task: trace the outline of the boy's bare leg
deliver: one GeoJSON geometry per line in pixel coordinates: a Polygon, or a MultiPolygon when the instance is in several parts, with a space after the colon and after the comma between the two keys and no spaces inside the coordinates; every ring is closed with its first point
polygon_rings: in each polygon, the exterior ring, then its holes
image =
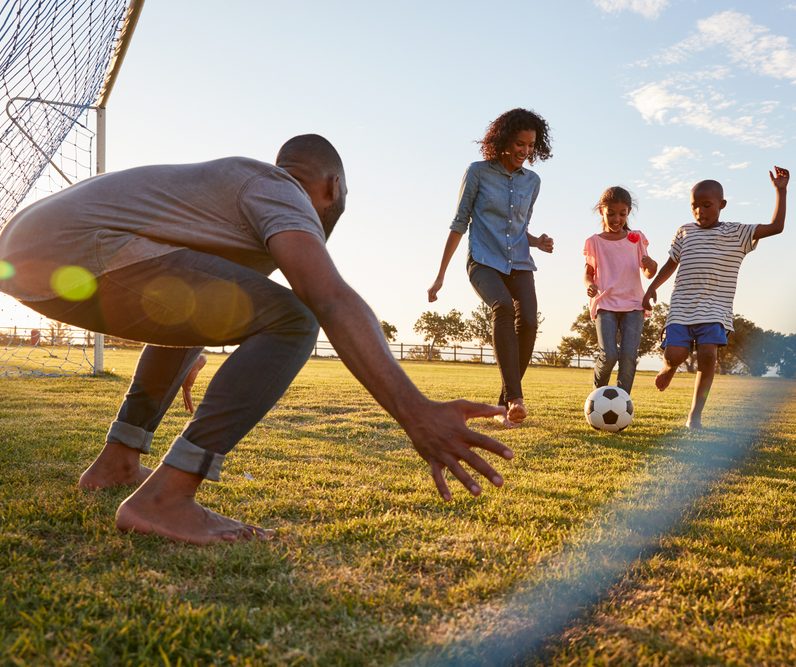
{"type": "Polygon", "coordinates": [[[701,417],[714,379],[717,356],[717,346],[713,344],[703,344],[697,346],[698,371],[696,377],[691,409],[686,422],[686,426],[691,429],[702,429],[701,417]]]}
{"type": "Polygon", "coordinates": [[[141,483],[151,474],[152,470],[139,463],[141,451],[127,447],[119,443],[108,442],[94,461],[82,474],[78,483],[79,487],[88,490],[96,490],[110,487],[126,485],[137,485],[141,483]]]}
{"type": "Polygon", "coordinates": [[[655,378],[655,385],[660,391],[664,391],[670,384],[678,368],[688,357],[689,353],[689,349],[684,347],[668,346],[664,352],[664,365],[655,378]]]}
{"type": "Polygon", "coordinates": [[[195,501],[195,492],[205,478],[195,474],[185,472],[161,463],[140,487],[121,504],[116,513],[116,525],[120,531],[154,534],[175,540],[201,545],[225,541],[230,542],[242,540],[265,540],[273,537],[274,531],[243,523],[208,510],[195,501]]]}

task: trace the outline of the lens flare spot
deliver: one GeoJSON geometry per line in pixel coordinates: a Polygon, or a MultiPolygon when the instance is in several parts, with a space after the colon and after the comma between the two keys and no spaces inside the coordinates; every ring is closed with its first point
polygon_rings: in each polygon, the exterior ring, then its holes
{"type": "Polygon", "coordinates": [[[149,317],[157,323],[168,326],[179,325],[189,320],[196,307],[196,300],[193,289],[186,282],[179,278],[164,276],[153,280],[143,289],[142,307],[149,317]]]}
{"type": "Polygon", "coordinates": [[[79,266],[62,266],[55,270],[51,276],[50,284],[53,289],[58,296],[69,301],[83,301],[88,299],[96,292],[97,286],[95,277],[87,270],[79,266]]]}
{"type": "Polygon", "coordinates": [[[4,280],[12,278],[16,272],[12,264],[4,260],[0,260],[0,280],[4,280]]]}
{"type": "Polygon", "coordinates": [[[218,280],[213,283],[203,286],[197,296],[200,303],[208,305],[198,309],[193,318],[194,325],[198,331],[216,341],[231,341],[237,339],[246,326],[251,321],[253,314],[253,308],[250,297],[242,289],[232,282],[218,280]]]}

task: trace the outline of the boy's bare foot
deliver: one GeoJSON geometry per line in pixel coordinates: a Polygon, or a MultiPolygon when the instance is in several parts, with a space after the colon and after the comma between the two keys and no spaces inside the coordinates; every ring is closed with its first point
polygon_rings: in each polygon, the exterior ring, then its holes
{"type": "Polygon", "coordinates": [[[688,429],[693,430],[701,430],[704,428],[700,418],[695,418],[689,417],[685,424],[688,429]]]}
{"type": "Polygon", "coordinates": [[[245,540],[268,540],[274,537],[275,531],[240,522],[211,511],[198,504],[194,496],[196,490],[203,480],[200,476],[182,471],[162,463],[140,488],[126,499],[117,510],[116,519],[117,528],[124,532],[135,532],[145,534],[154,534],[174,540],[198,545],[245,540]]]}
{"type": "Polygon", "coordinates": [[[103,449],[91,465],[84,471],[79,480],[78,486],[85,490],[96,490],[118,486],[139,485],[151,474],[152,470],[140,464],[139,460],[141,452],[127,447],[118,443],[106,443],[103,449]]]}
{"type": "Polygon", "coordinates": [[[519,398],[514,401],[510,401],[508,407],[507,416],[508,420],[516,424],[524,420],[527,416],[527,411],[524,405],[523,399],[519,398]]]}
{"type": "Polygon", "coordinates": [[[677,369],[667,365],[665,365],[657,375],[655,378],[655,384],[659,391],[664,391],[670,384],[675,374],[677,369]]]}
{"type": "Polygon", "coordinates": [[[510,420],[504,415],[496,415],[492,418],[502,426],[506,428],[515,428],[519,426],[519,422],[514,422],[510,420]]]}

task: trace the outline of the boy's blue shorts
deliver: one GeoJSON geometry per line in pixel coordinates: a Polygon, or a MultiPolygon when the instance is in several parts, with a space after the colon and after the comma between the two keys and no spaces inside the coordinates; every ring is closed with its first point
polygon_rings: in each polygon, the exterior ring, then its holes
{"type": "Polygon", "coordinates": [[[691,348],[693,343],[698,344],[714,344],[720,346],[726,346],[728,340],[727,332],[721,323],[700,323],[695,325],[670,324],[666,326],[661,344],[664,349],[668,346],[691,348]]]}

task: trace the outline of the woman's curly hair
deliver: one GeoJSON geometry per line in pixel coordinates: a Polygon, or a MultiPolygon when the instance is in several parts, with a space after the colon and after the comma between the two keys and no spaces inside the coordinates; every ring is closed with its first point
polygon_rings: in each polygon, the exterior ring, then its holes
{"type": "Polygon", "coordinates": [[[508,149],[510,143],[519,131],[532,130],[536,132],[535,148],[529,160],[532,164],[537,159],[544,161],[552,157],[550,132],[548,122],[534,111],[520,108],[516,108],[502,114],[490,123],[483,138],[479,141],[484,159],[491,161],[498,160],[501,154],[508,149]]]}

